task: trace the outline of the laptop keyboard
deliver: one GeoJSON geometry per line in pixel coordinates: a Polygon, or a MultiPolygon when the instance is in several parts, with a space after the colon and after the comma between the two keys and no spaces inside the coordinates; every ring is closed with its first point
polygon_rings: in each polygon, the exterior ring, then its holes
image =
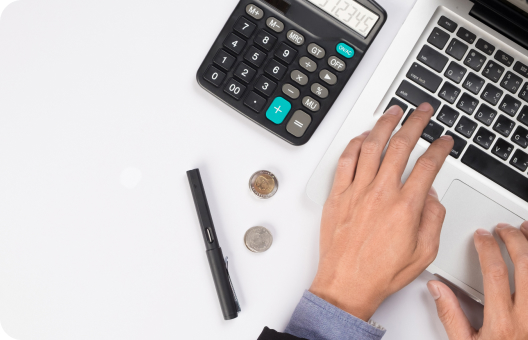
{"type": "Polygon", "coordinates": [[[406,112],[402,124],[419,104],[427,102],[433,106],[435,114],[421,137],[430,143],[446,134],[454,137],[455,143],[451,156],[481,174],[528,202],[528,58],[519,53],[514,57],[485,39],[493,41],[488,34],[471,25],[464,27],[465,19],[453,15],[452,17],[441,16],[430,32],[426,41],[419,46],[419,52],[410,56],[411,65],[403,80],[398,80],[397,88],[387,107],[398,104],[406,112]]]}

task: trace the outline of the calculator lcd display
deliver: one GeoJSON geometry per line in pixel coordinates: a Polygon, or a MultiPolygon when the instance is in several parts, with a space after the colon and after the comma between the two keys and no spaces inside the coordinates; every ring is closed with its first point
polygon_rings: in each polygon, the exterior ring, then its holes
{"type": "Polygon", "coordinates": [[[380,17],[376,14],[357,2],[352,0],[307,0],[314,4],[340,21],[364,37],[367,37],[370,32],[378,21],[380,17]]]}

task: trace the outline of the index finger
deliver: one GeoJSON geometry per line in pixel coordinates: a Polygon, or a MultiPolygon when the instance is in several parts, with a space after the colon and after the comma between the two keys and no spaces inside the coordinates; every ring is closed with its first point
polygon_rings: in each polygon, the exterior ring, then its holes
{"type": "Polygon", "coordinates": [[[431,145],[427,150],[417,161],[408,179],[401,190],[408,194],[412,199],[423,203],[417,206],[423,207],[423,204],[431,187],[437,175],[451,151],[455,142],[452,137],[448,135],[444,135],[431,144],[431,145]]]}

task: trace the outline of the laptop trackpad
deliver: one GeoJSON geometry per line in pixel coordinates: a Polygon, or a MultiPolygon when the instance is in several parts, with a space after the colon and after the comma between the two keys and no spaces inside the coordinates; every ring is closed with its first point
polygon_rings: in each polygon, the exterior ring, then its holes
{"type": "Polygon", "coordinates": [[[462,182],[455,179],[443,198],[442,203],[446,208],[447,212],[441,236],[440,250],[435,263],[438,267],[484,295],[482,276],[477,252],[474,245],[473,236],[475,231],[480,228],[489,230],[499,242],[502,254],[508,266],[511,292],[514,292],[513,266],[504,244],[493,230],[498,223],[508,223],[519,228],[523,219],[462,182]]]}

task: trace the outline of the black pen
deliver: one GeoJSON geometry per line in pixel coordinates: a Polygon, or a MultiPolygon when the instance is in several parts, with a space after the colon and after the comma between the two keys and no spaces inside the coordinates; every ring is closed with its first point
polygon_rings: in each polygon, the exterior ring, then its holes
{"type": "Polygon", "coordinates": [[[227,262],[224,258],[218,241],[207,200],[200,174],[199,169],[187,171],[188,178],[199,220],[206,248],[206,253],[215,285],[223,315],[225,320],[230,320],[236,318],[240,309],[228,271],[227,262]]]}

